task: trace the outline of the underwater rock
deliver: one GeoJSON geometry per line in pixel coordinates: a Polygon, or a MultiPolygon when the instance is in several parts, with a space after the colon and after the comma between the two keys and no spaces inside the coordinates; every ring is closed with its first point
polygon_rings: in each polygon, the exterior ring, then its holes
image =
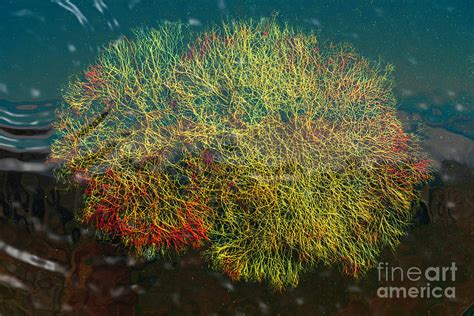
{"type": "Polygon", "coordinates": [[[455,97],[441,96],[434,94],[434,95],[402,97],[399,107],[402,111],[412,114],[416,114],[420,116],[424,124],[433,128],[442,128],[446,129],[450,132],[458,134],[473,140],[474,138],[474,98],[470,95],[466,94],[462,94],[455,97]]]}
{"type": "Polygon", "coordinates": [[[467,166],[472,169],[474,169],[474,140],[473,140],[461,135],[453,133],[443,128],[438,128],[424,127],[424,133],[427,138],[423,145],[426,151],[430,153],[435,162],[434,166],[439,169],[443,161],[451,160],[467,166]]]}

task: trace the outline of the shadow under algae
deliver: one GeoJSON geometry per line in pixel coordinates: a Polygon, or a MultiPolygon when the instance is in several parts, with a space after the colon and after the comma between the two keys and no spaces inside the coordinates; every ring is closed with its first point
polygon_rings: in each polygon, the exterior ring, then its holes
{"type": "Polygon", "coordinates": [[[276,290],[298,285],[300,273],[322,263],[341,266],[346,274],[357,276],[373,266],[383,248],[396,246],[410,223],[410,204],[418,198],[418,186],[430,179],[430,161],[421,150],[416,136],[404,132],[396,114],[396,103],[392,90],[391,67],[371,62],[360,56],[348,45],[321,44],[314,34],[306,34],[287,26],[281,26],[272,20],[223,23],[197,35],[181,25],[165,23],[157,28],[136,31],[134,40],[124,37],[110,44],[93,65],[71,82],[64,92],[64,102],[55,125],[60,137],[54,142],[50,159],[62,162],[62,167],[56,173],[60,178],[85,187],[85,206],[76,212],[79,220],[93,226],[106,238],[117,238],[144,256],[149,257],[174,251],[181,253],[190,247],[204,249],[203,254],[214,268],[225,271],[233,279],[268,281],[276,290]]]}

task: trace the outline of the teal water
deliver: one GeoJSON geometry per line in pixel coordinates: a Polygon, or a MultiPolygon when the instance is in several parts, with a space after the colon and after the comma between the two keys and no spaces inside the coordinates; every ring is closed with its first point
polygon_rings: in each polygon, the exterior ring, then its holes
{"type": "Polygon", "coordinates": [[[0,2],[0,33],[2,37],[0,48],[0,97],[12,100],[49,99],[59,97],[58,88],[67,81],[68,77],[82,69],[92,61],[101,47],[122,34],[130,34],[132,29],[143,26],[151,26],[164,20],[185,22],[198,29],[225,19],[253,18],[257,19],[278,13],[281,20],[306,29],[319,32],[324,40],[350,42],[365,56],[376,59],[380,58],[396,66],[397,90],[409,93],[440,91],[444,93],[457,93],[473,91],[474,53],[474,40],[473,27],[474,13],[472,1],[377,1],[345,2],[295,1],[149,1],[127,0],[109,1],[103,0],[73,1],[65,0],[43,1],[9,1],[0,2]]]}
{"type": "Polygon", "coordinates": [[[474,194],[474,1],[229,1],[63,0],[42,1],[24,0],[2,0],[0,7],[0,315],[54,315],[63,314],[86,315],[261,315],[473,315],[474,291],[474,194]],[[381,298],[376,291],[383,286],[414,286],[406,280],[379,281],[376,268],[360,281],[344,277],[338,271],[322,267],[304,276],[299,288],[275,294],[265,285],[231,281],[224,275],[211,271],[197,254],[192,253],[182,258],[164,258],[150,263],[131,256],[122,248],[97,242],[91,232],[73,221],[74,209],[81,207],[81,193],[58,187],[51,176],[51,165],[45,162],[54,133],[51,126],[62,88],[71,76],[81,72],[97,55],[105,44],[141,26],[152,26],[164,21],[181,21],[197,31],[221,20],[270,17],[274,13],[280,21],[318,34],[324,41],[349,42],[364,56],[393,64],[395,68],[395,91],[399,104],[399,114],[407,130],[419,133],[424,140],[424,147],[435,160],[436,179],[423,190],[424,204],[414,208],[415,217],[412,229],[395,253],[387,253],[379,260],[400,267],[443,267],[455,262],[459,269],[453,282],[435,282],[433,286],[456,287],[456,298],[381,298]]]}

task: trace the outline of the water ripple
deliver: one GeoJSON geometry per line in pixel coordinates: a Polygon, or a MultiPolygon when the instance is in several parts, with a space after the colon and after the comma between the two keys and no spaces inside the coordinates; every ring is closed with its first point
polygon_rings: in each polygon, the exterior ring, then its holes
{"type": "Polygon", "coordinates": [[[87,19],[84,14],[80,11],[78,7],[70,1],[68,0],[50,0],[54,3],[56,3],[68,11],[74,14],[79,22],[80,24],[84,26],[89,24],[87,19]]]}
{"type": "Polygon", "coordinates": [[[9,245],[2,241],[0,241],[0,250],[4,251],[8,255],[18,260],[26,263],[36,267],[42,268],[46,270],[63,274],[66,272],[66,268],[56,262],[42,258],[33,254],[18,249],[13,247],[14,246],[9,245]]]}
{"type": "MultiPolygon", "coordinates": [[[[55,118],[55,110],[57,103],[49,101],[34,104],[28,103],[14,103],[3,100],[0,100],[0,149],[10,152],[17,153],[49,153],[49,147],[54,139],[54,133],[51,126],[55,118]]],[[[12,164],[18,165],[18,163],[11,160],[1,161],[1,165],[12,164]]]]}
{"type": "Polygon", "coordinates": [[[7,286],[22,290],[29,290],[28,286],[25,285],[22,281],[15,277],[10,275],[0,274],[0,283],[2,283],[6,285],[7,286]]]}

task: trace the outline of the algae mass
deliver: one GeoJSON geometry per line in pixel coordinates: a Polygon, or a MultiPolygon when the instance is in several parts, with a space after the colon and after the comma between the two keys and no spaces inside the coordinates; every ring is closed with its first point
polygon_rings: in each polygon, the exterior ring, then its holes
{"type": "Polygon", "coordinates": [[[229,22],[197,34],[179,24],[165,23],[156,28],[137,30],[133,39],[123,37],[106,47],[95,63],[65,88],[63,106],[57,113],[56,128],[60,136],[52,147],[51,158],[63,162],[57,176],[85,187],[85,206],[76,213],[81,222],[93,226],[107,238],[118,239],[141,255],[149,257],[174,251],[181,253],[190,247],[199,248],[212,267],[226,272],[231,278],[267,282],[277,289],[297,285],[302,272],[314,268],[317,263],[339,266],[347,274],[357,276],[371,268],[384,247],[396,247],[410,222],[411,203],[418,199],[418,186],[430,178],[430,161],[423,153],[415,136],[405,133],[396,115],[396,102],[392,90],[391,67],[369,61],[361,56],[349,45],[321,44],[315,35],[279,25],[275,20],[229,22]]]}

